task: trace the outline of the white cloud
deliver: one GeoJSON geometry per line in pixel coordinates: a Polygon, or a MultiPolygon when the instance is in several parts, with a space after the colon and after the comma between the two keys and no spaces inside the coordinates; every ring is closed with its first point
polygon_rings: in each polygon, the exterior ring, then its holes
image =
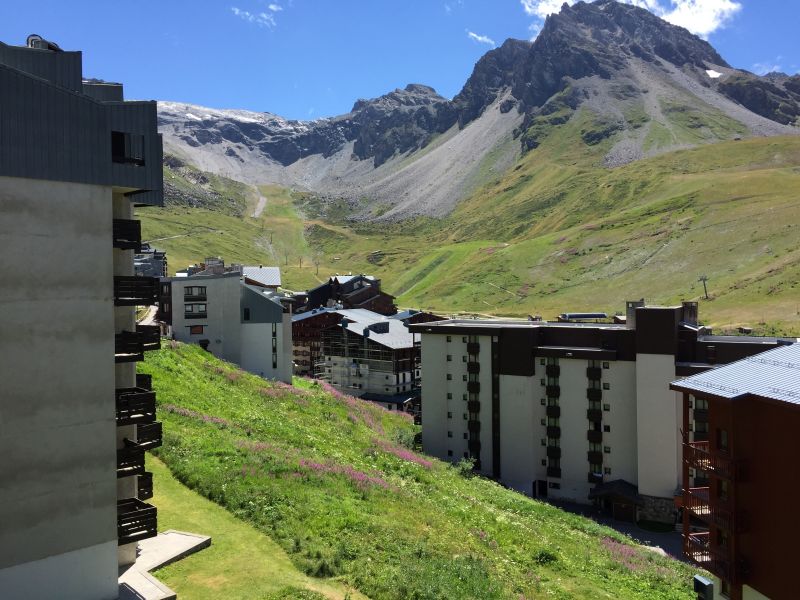
{"type": "Polygon", "coordinates": [[[281,6],[277,4],[269,4],[268,7],[269,10],[275,12],[281,11],[283,10],[282,6],[281,6]]]}
{"type": "MultiPolygon", "coordinates": [[[[751,70],[755,73],[762,76],[772,72],[782,72],[783,70],[782,66],[777,62],[763,62],[753,64],[751,70]]],[[[781,60],[779,56],[777,60],[781,60]]]]}
{"type": "Polygon", "coordinates": [[[276,24],[274,17],[271,13],[262,12],[258,13],[252,13],[248,11],[240,9],[236,7],[230,7],[233,14],[247,22],[263,27],[273,28],[276,24]]]}
{"type": "Polygon", "coordinates": [[[494,48],[496,46],[495,42],[487,36],[477,34],[471,31],[467,30],[468,37],[476,42],[484,44],[490,45],[494,48]]]}
{"type": "Polygon", "coordinates": [[[541,31],[541,24],[537,22],[532,22],[528,29],[531,33],[530,41],[534,41],[538,36],[541,31]]]}
{"type": "MultiPolygon", "coordinates": [[[[658,16],[673,24],[683,27],[695,34],[705,38],[715,31],[725,26],[741,9],[741,3],[735,0],[622,0],[628,3],[649,10],[658,16]]],[[[565,0],[520,0],[524,12],[528,15],[543,20],[547,15],[559,12],[565,0]]],[[[573,5],[576,0],[566,0],[567,4],[573,5]]]]}

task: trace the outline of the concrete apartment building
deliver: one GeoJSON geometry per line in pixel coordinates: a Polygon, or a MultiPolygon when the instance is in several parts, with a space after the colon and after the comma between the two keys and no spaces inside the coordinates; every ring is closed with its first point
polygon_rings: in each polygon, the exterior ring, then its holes
{"type": "Polygon", "coordinates": [[[800,344],[777,348],[673,383],[671,387],[681,395],[684,439],[682,485],[684,555],[714,575],[710,587],[699,577],[695,578],[695,588],[701,598],[712,600],[789,600],[798,596],[796,579],[797,541],[800,536],[800,521],[793,517],[800,494],[800,471],[797,464],[800,450],[800,344]]]}
{"type": "Polygon", "coordinates": [[[318,314],[306,313],[295,316],[295,325],[309,319],[319,318],[334,313],[339,323],[321,330],[321,360],[315,364],[315,373],[318,378],[329,381],[333,387],[345,393],[378,403],[390,410],[404,410],[412,412],[418,406],[420,369],[419,364],[419,341],[409,330],[405,320],[385,316],[363,309],[342,309],[318,314]]]}
{"type": "Polygon", "coordinates": [[[217,263],[212,267],[191,275],[162,280],[162,304],[169,303],[169,312],[164,317],[170,324],[173,337],[179,341],[198,344],[220,358],[238,364],[244,369],[262,377],[291,383],[292,374],[291,315],[291,302],[276,294],[275,275],[270,271],[269,279],[264,275],[267,268],[232,266],[217,263]],[[266,285],[253,285],[247,281],[260,281],[266,285]]]}
{"type": "Polygon", "coordinates": [[[626,323],[453,320],[409,326],[412,333],[421,334],[424,381],[422,396],[423,445],[425,452],[447,460],[474,459],[478,471],[528,495],[586,502],[595,500],[621,519],[675,520],[675,499],[682,485],[681,450],[682,405],[680,396],[668,387],[678,376],[691,374],[777,346],[783,341],[772,338],[713,336],[697,323],[697,304],[688,302],[678,307],[648,307],[642,302],[628,302],[626,323]]]}
{"type": "Polygon", "coordinates": [[[63,52],[57,45],[33,35],[25,48],[0,44],[0,248],[4,257],[0,303],[6,316],[0,323],[0,379],[4,383],[0,405],[0,552],[0,597],[12,599],[106,600],[118,597],[118,568],[134,561],[138,541],[156,535],[156,508],[142,501],[152,496],[152,476],[144,471],[144,450],[161,444],[161,424],[156,422],[155,397],[146,378],[137,375],[135,366],[146,350],[159,347],[158,328],[135,325],[135,305],[154,304],[158,290],[157,279],[134,276],[133,256],[141,244],[139,223],[132,218],[133,207],[162,204],[162,150],[156,122],[156,102],[124,102],[122,85],[83,80],[81,52],[63,52]]]}

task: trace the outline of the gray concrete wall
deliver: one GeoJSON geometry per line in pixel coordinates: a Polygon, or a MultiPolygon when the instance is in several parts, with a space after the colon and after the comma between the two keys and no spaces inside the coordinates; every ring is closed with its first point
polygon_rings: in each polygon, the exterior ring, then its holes
{"type": "Polygon", "coordinates": [[[0,250],[5,258],[0,265],[0,382],[0,516],[0,590],[22,590],[26,598],[53,597],[42,590],[58,589],[58,598],[115,598],[117,590],[114,549],[116,545],[116,518],[114,368],[111,229],[112,207],[110,187],[0,177],[0,250]],[[79,572],[83,577],[61,577],[79,572]]]}

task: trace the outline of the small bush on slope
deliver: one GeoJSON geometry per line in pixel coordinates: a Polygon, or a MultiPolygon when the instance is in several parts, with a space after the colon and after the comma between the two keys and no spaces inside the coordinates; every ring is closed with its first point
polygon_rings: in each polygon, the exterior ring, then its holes
{"type": "Polygon", "coordinates": [[[688,585],[692,572],[687,566],[630,544],[610,529],[527,498],[481,478],[464,478],[448,464],[413,452],[395,442],[415,427],[406,417],[334,392],[306,380],[297,380],[298,388],[267,382],[220,361],[195,346],[181,345],[151,353],[139,369],[152,374],[166,439],[158,454],[181,481],[278,540],[299,567],[315,576],[339,576],[373,599],[428,599],[637,598],[643,600],[693,598],[688,585]]]}

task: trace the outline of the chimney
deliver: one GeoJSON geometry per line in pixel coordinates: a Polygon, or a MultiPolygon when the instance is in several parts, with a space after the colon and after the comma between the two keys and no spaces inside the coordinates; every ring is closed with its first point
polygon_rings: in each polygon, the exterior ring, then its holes
{"type": "Polygon", "coordinates": [[[626,327],[629,329],[636,329],[636,309],[645,306],[644,298],[636,301],[626,301],[626,327]]]}
{"type": "Polygon", "coordinates": [[[682,321],[690,325],[694,326],[698,325],[698,302],[682,301],[682,321]]]}

